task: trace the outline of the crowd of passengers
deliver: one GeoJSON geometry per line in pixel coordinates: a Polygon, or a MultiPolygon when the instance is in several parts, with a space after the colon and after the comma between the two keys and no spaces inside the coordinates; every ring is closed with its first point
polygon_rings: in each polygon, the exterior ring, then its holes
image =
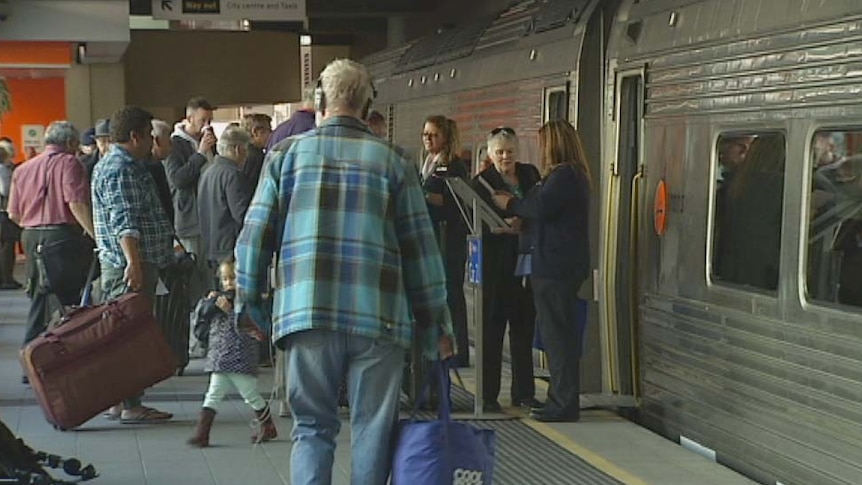
{"type": "MultiPolygon", "coordinates": [[[[13,146],[0,141],[2,203],[9,220],[18,224],[28,264],[26,288],[31,301],[24,346],[45,330],[58,302],[39,280],[45,276],[33,263],[37,246],[57,241],[85,240],[98,250],[101,298],[108,301],[132,290],[155,299],[161,272],[172,263],[178,250],[194,254],[189,304],[208,298],[214,307],[207,358],[210,383],[190,445],[207,446],[219,403],[232,385],[257,414],[259,425],[252,440],[269,441],[278,435],[267,403],[257,390],[259,341],[271,341],[281,352],[286,395],[293,418],[291,480],[293,484],[329,483],[340,422],[337,414],[340,388],[344,386],[353,436],[351,468],[353,483],[384,484],[389,474],[392,430],[398,415],[405,355],[415,351],[428,359],[446,359],[456,368],[470,365],[464,285],[468,224],[445,179],[461,177],[506,221],[506,227],[486,230],[483,240],[484,389],[485,412],[498,412],[503,344],[508,325],[512,368],[511,405],[531,408],[531,418],[542,421],[576,421],[579,417],[579,337],[575,322],[577,293],[589,272],[588,226],[590,175],[579,133],[566,121],[548,121],[538,132],[541,159],[534,164],[518,161],[518,136],[512,128],[499,127],[487,134],[488,159],[470,180],[470,161],[460,158],[458,123],[442,115],[430,115],[422,128],[424,158],[415,163],[404,151],[387,140],[385,118],[370,109],[374,92],[367,69],[354,61],[336,59],[321,72],[319,92],[306,91],[302,108],[273,131],[270,116],[251,113],[216,137],[211,125],[215,108],[201,96],[189,100],[184,119],[172,126],[138,107],[128,105],[83,134],[63,120],[47,127],[44,151],[12,170],[13,146]],[[535,399],[532,346],[536,325],[542,335],[551,375],[547,403],[535,399]],[[274,279],[269,273],[275,254],[274,279]]],[[[142,404],[143,390],[106,411],[104,416],[127,424],[171,420],[172,414],[142,404]]],[[[1,274],[4,287],[17,287],[4,255],[1,274]]]]}

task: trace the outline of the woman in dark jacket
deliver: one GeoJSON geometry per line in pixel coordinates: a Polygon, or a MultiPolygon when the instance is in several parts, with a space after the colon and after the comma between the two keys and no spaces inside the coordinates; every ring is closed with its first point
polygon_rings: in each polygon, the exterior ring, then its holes
{"type": "Polygon", "coordinates": [[[533,225],[534,245],[532,256],[532,283],[539,328],[543,337],[550,368],[550,386],[548,400],[544,408],[532,410],[531,415],[536,420],[550,422],[575,421],[579,420],[579,366],[581,341],[576,328],[576,311],[578,290],[588,276],[590,269],[588,228],[590,173],[579,135],[568,122],[559,120],[546,123],[539,131],[540,150],[545,176],[543,183],[521,198],[505,193],[499,193],[493,197],[496,205],[528,221],[533,225]]]}
{"type": "Polygon", "coordinates": [[[459,145],[457,126],[454,121],[440,115],[435,115],[426,119],[422,135],[424,149],[427,153],[422,169],[422,180],[429,211],[444,261],[447,283],[447,294],[448,304],[453,321],[457,350],[453,365],[460,367],[469,367],[469,345],[468,341],[466,303],[463,289],[466,258],[466,240],[467,228],[459,209],[445,183],[447,177],[459,177],[466,180],[468,176],[467,165],[457,157],[459,145]]]}
{"type": "MultiPolygon", "coordinates": [[[[511,400],[514,407],[535,407],[541,405],[534,397],[535,391],[532,356],[532,345],[535,323],[535,313],[529,279],[523,272],[519,274],[516,270],[519,257],[519,240],[529,249],[529,223],[509,212],[498,208],[496,213],[512,227],[500,233],[492,234],[486,231],[482,238],[483,326],[483,387],[484,411],[489,412],[500,412],[500,405],[497,400],[500,390],[503,342],[508,322],[512,375],[511,400]]],[[[471,181],[472,188],[493,208],[491,197],[497,191],[506,191],[523,198],[539,181],[539,172],[533,165],[516,162],[518,140],[513,129],[504,127],[493,130],[488,138],[487,147],[491,163],[471,181]]]]}

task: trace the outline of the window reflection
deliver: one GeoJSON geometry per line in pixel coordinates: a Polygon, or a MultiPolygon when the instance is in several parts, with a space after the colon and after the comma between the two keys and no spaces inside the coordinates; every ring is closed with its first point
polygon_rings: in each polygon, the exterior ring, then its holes
{"type": "Polygon", "coordinates": [[[780,246],[782,223],[785,159],[785,136],[780,133],[759,132],[721,135],[716,146],[718,165],[716,172],[716,211],[713,229],[713,249],[712,276],[715,281],[733,283],[768,290],[776,290],[778,286],[780,246]]]}
{"type": "Polygon", "coordinates": [[[809,298],[858,306],[862,306],[862,176],[862,130],[817,131],[812,141],[811,152],[811,173],[806,284],[809,298]]]}

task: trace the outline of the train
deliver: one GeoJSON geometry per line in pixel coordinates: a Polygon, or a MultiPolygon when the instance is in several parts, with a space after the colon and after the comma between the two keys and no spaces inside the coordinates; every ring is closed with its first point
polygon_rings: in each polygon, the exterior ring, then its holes
{"type": "Polygon", "coordinates": [[[491,15],[474,18],[362,59],[371,72],[378,94],[374,107],[388,116],[390,139],[421,159],[421,126],[426,115],[442,114],[458,121],[464,153],[476,169],[485,157],[484,144],[490,129],[509,125],[520,135],[520,161],[538,163],[538,128],[546,121],[565,118],[577,128],[585,142],[594,179],[591,197],[591,252],[594,269],[580,296],[589,301],[589,321],[582,363],[582,406],[616,407],[644,426],[764,484],[845,485],[862,483],[862,146],[862,3],[854,0],[522,0],[491,15]]]}

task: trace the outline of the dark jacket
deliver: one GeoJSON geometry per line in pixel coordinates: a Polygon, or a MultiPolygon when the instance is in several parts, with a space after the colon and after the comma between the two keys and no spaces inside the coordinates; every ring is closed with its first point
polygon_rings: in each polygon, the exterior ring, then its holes
{"type": "Polygon", "coordinates": [[[92,177],[94,169],[96,164],[100,159],[101,155],[98,149],[94,149],[92,153],[88,155],[80,157],[80,159],[84,166],[86,170],[88,175],[88,179],[92,181],[92,177]]]}
{"type": "Polygon", "coordinates": [[[535,237],[532,258],[532,277],[555,279],[569,278],[586,279],[590,272],[589,227],[589,181],[581,171],[568,164],[562,164],[552,170],[542,184],[537,186],[522,199],[512,199],[507,208],[511,212],[528,220],[534,227],[532,232],[535,237]]]}
{"type": "Polygon", "coordinates": [[[164,166],[162,162],[151,158],[146,161],[145,164],[153,179],[158,192],[158,197],[165,212],[172,226],[174,223],[174,211],[170,188],[167,178],[164,166]]]}
{"type": "MultiPolygon", "coordinates": [[[[478,181],[480,177],[484,180],[496,191],[511,191],[500,174],[492,164],[480,173],[471,181],[471,185],[478,195],[503,219],[515,216],[511,211],[500,210],[493,202],[490,194],[485,186],[478,181]]],[[[520,192],[525,196],[532,190],[541,179],[538,169],[531,164],[517,162],[515,166],[515,173],[518,180],[520,192]]],[[[528,219],[522,219],[521,233],[518,237],[518,252],[524,254],[531,253],[533,248],[533,236],[531,228],[536,224],[531,224],[528,219]]],[[[514,238],[514,235],[491,235],[487,233],[482,236],[488,236],[495,238],[514,238]]]]}
{"type": "Polygon", "coordinates": [[[279,142],[291,136],[303,133],[316,127],[316,113],[312,110],[298,110],[292,114],[290,118],[278,125],[270,137],[266,147],[267,151],[271,150],[279,142]]]}
{"type": "Polygon", "coordinates": [[[435,232],[439,234],[439,230],[445,222],[447,241],[455,243],[459,242],[466,248],[466,239],[467,227],[455,201],[445,182],[446,177],[459,177],[467,181],[468,172],[465,162],[459,159],[455,159],[445,165],[438,166],[436,170],[423,182],[423,189],[427,194],[443,194],[443,206],[428,204],[429,214],[434,224],[435,232]]]}
{"type": "Polygon", "coordinates": [[[172,153],[165,161],[165,168],[174,206],[174,227],[177,234],[181,238],[197,236],[201,234],[198,219],[197,200],[197,189],[202,167],[207,163],[207,157],[197,152],[190,142],[178,136],[172,136],[172,153]]]}
{"type": "Polygon", "coordinates": [[[200,179],[198,194],[198,211],[202,241],[207,250],[207,259],[211,261],[219,261],[233,254],[234,248],[252,197],[250,186],[240,168],[235,162],[217,155],[212,165],[203,174],[200,179]]]}
{"type": "Polygon", "coordinates": [[[256,190],[265,157],[265,152],[261,149],[252,144],[248,144],[248,156],[242,169],[242,171],[250,185],[252,193],[256,190]]]}

